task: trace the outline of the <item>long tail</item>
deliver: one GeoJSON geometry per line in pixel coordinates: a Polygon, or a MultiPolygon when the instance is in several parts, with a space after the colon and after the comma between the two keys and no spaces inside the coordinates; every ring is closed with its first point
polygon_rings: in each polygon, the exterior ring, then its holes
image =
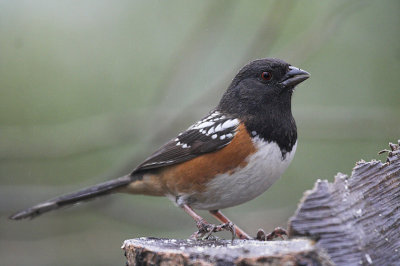
{"type": "Polygon", "coordinates": [[[32,207],[25,210],[18,212],[8,218],[14,220],[18,220],[26,218],[33,218],[46,212],[57,209],[64,206],[74,204],[78,202],[93,199],[97,197],[105,195],[115,191],[117,189],[127,185],[133,181],[134,177],[128,175],[113,180],[98,184],[88,188],[52,199],[38,204],[32,207]]]}

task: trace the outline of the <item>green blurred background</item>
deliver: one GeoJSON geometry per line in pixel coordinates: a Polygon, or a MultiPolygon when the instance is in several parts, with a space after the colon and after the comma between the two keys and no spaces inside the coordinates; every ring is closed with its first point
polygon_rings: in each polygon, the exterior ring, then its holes
{"type": "MultiPolygon", "coordinates": [[[[120,247],[124,239],[146,236],[186,238],[196,229],[192,219],[166,199],[141,196],[116,195],[45,215],[35,220],[15,222],[7,220],[7,215],[40,201],[127,173],[158,147],[214,107],[232,78],[242,65],[255,58],[278,57],[310,72],[312,77],[297,88],[293,101],[293,110],[299,129],[299,143],[295,159],[283,177],[266,193],[251,202],[226,210],[225,214],[242,227],[253,234],[261,227],[268,231],[277,226],[285,226],[305,190],[310,189],[317,178],[332,180],[337,171],[349,174],[356,160],[378,158],[376,152],[400,138],[400,94],[399,90],[400,56],[400,1],[389,1],[181,1],[0,1],[0,265],[122,265],[125,261],[120,247]]],[[[211,221],[215,222],[206,212],[199,212],[211,221]]]]}

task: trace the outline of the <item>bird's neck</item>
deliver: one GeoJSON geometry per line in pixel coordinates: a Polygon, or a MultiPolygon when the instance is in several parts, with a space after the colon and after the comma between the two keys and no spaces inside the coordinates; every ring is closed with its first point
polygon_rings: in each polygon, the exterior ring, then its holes
{"type": "Polygon", "coordinates": [[[263,112],[244,118],[244,122],[248,131],[249,135],[257,136],[263,140],[269,142],[275,142],[280,148],[282,152],[282,156],[285,157],[286,153],[291,152],[297,140],[297,129],[296,124],[291,112],[291,108],[286,106],[286,108],[270,108],[260,111],[263,112]]]}

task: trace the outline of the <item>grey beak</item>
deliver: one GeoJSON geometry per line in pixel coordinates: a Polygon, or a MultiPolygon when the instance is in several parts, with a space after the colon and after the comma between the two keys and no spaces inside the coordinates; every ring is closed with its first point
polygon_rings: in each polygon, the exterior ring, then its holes
{"type": "Polygon", "coordinates": [[[310,75],[309,73],[305,71],[300,69],[293,66],[289,66],[289,70],[284,77],[280,83],[286,87],[293,87],[304,81],[310,77],[310,75]]]}

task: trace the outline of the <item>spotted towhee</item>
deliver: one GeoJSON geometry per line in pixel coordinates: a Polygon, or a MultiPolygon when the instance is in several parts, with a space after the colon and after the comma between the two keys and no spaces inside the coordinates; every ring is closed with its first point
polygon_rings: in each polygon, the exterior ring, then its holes
{"type": "Polygon", "coordinates": [[[310,74],[279,59],[266,58],[253,61],[243,67],[235,77],[221,99],[217,107],[207,115],[161,147],[128,175],[41,203],[9,217],[15,220],[26,218],[31,218],[54,209],[114,192],[119,192],[160,196],[166,196],[194,218],[199,229],[199,234],[211,233],[228,227],[240,238],[250,238],[247,234],[228,220],[219,210],[246,202],[256,197],[265,191],[281,176],[292,160],[297,146],[297,129],[291,110],[291,98],[296,85],[309,78],[310,74]],[[207,210],[224,224],[217,226],[210,225],[201,217],[195,213],[193,209],[207,210]]]}

